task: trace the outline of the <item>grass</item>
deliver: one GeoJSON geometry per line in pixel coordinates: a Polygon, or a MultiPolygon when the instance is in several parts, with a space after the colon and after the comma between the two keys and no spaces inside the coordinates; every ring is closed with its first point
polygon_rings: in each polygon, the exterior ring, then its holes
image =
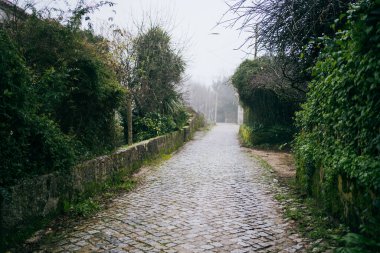
{"type": "Polygon", "coordinates": [[[207,124],[199,129],[201,131],[206,132],[211,130],[215,125],[214,123],[212,124],[207,124]]]}
{"type": "Polygon", "coordinates": [[[273,174],[275,170],[273,168],[268,162],[259,156],[254,154],[251,154],[258,162],[261,167],[272,174],[268,177],[271,182],[274,177],[278,183],[274,188],[274,199],[281,203],[283,207],[283,216],[293,224],[296,232],[309,239],[311,243],[310,252],[318,253],[319,252],[325,252],[329,249],[333,249],[339,246],[339,243],[336,238],[341,237],[348,232],[348,227],[341,224],[335,219],[329,216],[327,211],[322,208],[315,199],[307,197],[300,192],[295,178],[283,178],[273,174]]]}
{"type": "Polygon", "coordinates": [[[172,158],[173,154],[174,153],[167,154],[163,153],[159,155],[159,156],[152,159],[148,159],[143,162],[143,166],[157,166],[168,160],[172,158]]]}
{"type": "Polygon", "coordinates": [[[68,224],[92,217],[96,213],[106,208],[110,200],[120,194],[131,191],[137,187],[138,181],[131,176],[142,167],[155,167],[171,158],[173,154],[161,154],[153,158],[148,159],[120,172],[116,173],[109,179],[102,183],[96,183],[85,185],[85,193],[70,201],[63,201],[62,210],[47,217],[33,218],[32,222],[26,226],[18,228],[14,231],[2,231],[0,238],[0,252],[7,252],[6,250],[13,252],[31,252],[40,242],[47,243],[58,238],[60,228],[68,226],[68,224]],[[29,245],[23,244],[27,239],[36,236],[36,230],[41,238],[29,245]]]}
{"type": "Polygon", "coordinates": [[[88,217],[92,216],[95,213],[101,209],[101,206],[99,201],[95,199],[89,198],[78,203],[70,205],[67,211],[65,212],[72,212],[73,214],[77,216],[88,217]]]}
{"type": "Polygon", "coordinates": [[[104,208],[106,202],[120,193],[128,192],[132,190],[136,187],[137,183],[136,181],[126,176],[118,179],[116,182],[110,183],[105,183],[92,197],[87,197],[81,198],[73,202],[64,201],[64,213],[72,217],[82,217],[87,218],[92,216],[96,213],[104,208]]]}
{"type": "Polygon", "coordinates": [[[265,160],[259,156],[255,154],[251,154],[259,163],[261,167],[265,169],[271,173],[275,172],[274,171],[274,170],[270,164],[265,160]]]}
{"type": "MultiPolygon", "coordinates": [[[[283,216],[294,224],[294,229],[304,237],[310,239],[311,247],[307,250],[314,253],[323,252],[352,253],[365,253],[380,252],[380,241],[372,240],[358,234],[350,232],[349,227],[340,223],[338,220],[328,215],[328,211],[321,207],[321,205],[316,199],[306,196],[300,191],[295,178],[282,178],[278,177],[279,186],[275,190],[274,198],[283,205],[283,216]]],[[[255,155],[253,156],[259,161],[260,165],[268,171],[273,172],[273,168],[263,159],[255,155]]]]}
{"type": "Polygon", "coordinates": [[[47,226],[51,223],[53,219],[53,215],[48,217],[32,218],[28,224],[10,231],[1,231],[0,242],[0,252],[22,252],[17,249],[19,245],[28,239],[38,230],[42,228],[47,226]]]}
{"type": "Polygon", "coordinates": [[[329,249],[333,249],[338,246],[337,237],[341,237],[348,231],[347,227],[339,223],[338,221],[327,215],[327,211],[320,207],[316,200],[302,195],[298,189],[295,179],[280,179],[281,189],[273,197],[284,206],[284,210],[283,214],[285,218],[292,220],[296,230],[300,234],[311,241],[311,247],[308,252],[325,252],[329,249]]]}

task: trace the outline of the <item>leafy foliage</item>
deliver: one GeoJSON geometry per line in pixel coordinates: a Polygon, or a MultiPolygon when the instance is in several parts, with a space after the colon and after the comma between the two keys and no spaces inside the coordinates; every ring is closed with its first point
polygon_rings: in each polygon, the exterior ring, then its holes
{"type": "Polygon", "coordinates": [[[339,242],[343,243],[344,246],[336,249],[336,253],[364,253],[379,252],[380,250],[380,243],[359,234],[353,233],[347,233],[347,234],[341,237],[336,238],[339,242]]]}
{"type": "Polygon", "coordinates": [[[89,198],[75,204],[71,204],[70,206],[64,208],[67,209],[64,211],[69,212],[73,215],[85,217],[89,217],[101,209],[100,205],[97,200],[91,199],[93,198],[89,198]]]}
{"type": "Polygon", "coordinates": [[[58,123],[64,133],[76,136],[90,152],[100,153],[105,149],[109,149],[115,146],[114,119],[114,111],[119,106],[123,93],[116,79],[112,68],[108,66],[106,61],[109,57],[103,49],[102,39],[95,37],[89,32],[82,32],[78,30],[71,30],[52,20],[41,20],[36,17],[31,17],[19,25],[14,37],[22,51],[27,64],[33,72],[33,81],[39,101],[38,112],[47,116],[58,123]]]}
{"type": "Polygon", "coordinates": [[[184,70],[185,64],[179,53],[175,51],[171,44],[170,35],[159,26],[153,26],[144,33],[137,37],[134,42],[134,47],[136,58],[135,79],[131,85],[134,90],[134,98],[136,106],[135,110],[138,114],[143,115],[150,112],[158,112],[162,114],[169,114],[174,112],[181,106],[181,97],[177,89],[184,70]]]}
{"type": "Polygon", "coordinates": [[[163,115],[157,112],[148,113],[143,117],[137,117],[133,122],[133,130],[135,131],[134,135],[135,141],[140,141],[148,139],[174,131],[182,128],[187,122],[189,115],[184,108],[181,110],[176,112],[175,116],[169,115],[163,115]]]}
{"type": "MultiPolygon", "coordinates": [[[[290,141],[294,132],[293,122],[292,118],[297,107],[297,103],[293,101],[288,97],[284,97],[276,88],[276,78],[272,78],[271,73],[267,71],[271,67],[271,63],[270,59],[265,57],[255,60],[245,60],[237,69],[232,78],[232,83],[238,91],[240,99],[244,107],[244,120],[248,128],[247,141],[254,145],[267,143],[274,144],[279,144],[290,141]]],[[[288,91],[287,95],[292,94],[288,91]]]]}
{"type": "Polygon", "coordinates": [[[23,177],[68,169],[77,161],[103,152],[114,148],[117,143],[117,125],[115,121],[115,112],[119,105],[123,95],[123,91],[117,81],[113,70],[108,63],[109,58],[106,43],[103,39],[95,36],[89,31],[83,31],[64,26],[54,20],[42,20],[33,15],[21,20],[10,21],[1,28],[1,42],[0,46],[1,58],[0,76],[1,80],[1,134],[2,138],[0,154],[4,163],[1,169],[1,185],[8,185],[23,177]]]}
{"type": "Polygon", "coordinates": [[[46,117],[37,115],[37,105],[38,97],[30,83],[31,83],[30,73],[26,67],[23,60],[12,42],[4,31],[0,31],[0,55],[1,59],[0,70],[0,100],[2,101],[0,107],[0,134],[1,138],[0,147],[0,159],[2,162],[0,173],[0,186],[5,186],[13,183],[15,179],[39,173],[45,173],[56,170],[68,169],[73,164],[76,159],[77,151],[77,143],[70,137],[62,133],[56,123],[46,117]]]}
{"type": "Polygon", "coordinates": [[[344,210],[349,210],[344,215],[347,221],[356,228],[361,223],[362,232],[374,238],[379,234],[378,226],[380,219],[379,215],[380,211],[379,199],[380,187],[380,94],[379,90],[380,76],[380,1],[365,0],[351,6],[346,15],[342,15],[341,19],[347,19],[345,29],[336,33],[334,38],[323,37],[324,48],[313,70],[314,80],[310,83],[307,101],[297,115],[297,124],[301,131],[297,136],[295,144],[295,150],[298,167],[297,176],[306,192],[312,187],[313,177],[318,170],[322,175],[319,193],[329,209],[340,213],[344,210]],[[353,195],[348,200],[337,194],[337,189],[342,180],[338,180],[340,175],[348,187],[342,191],[353,195]],[[337,210],[337,205],[342,205],[337,210]]]}

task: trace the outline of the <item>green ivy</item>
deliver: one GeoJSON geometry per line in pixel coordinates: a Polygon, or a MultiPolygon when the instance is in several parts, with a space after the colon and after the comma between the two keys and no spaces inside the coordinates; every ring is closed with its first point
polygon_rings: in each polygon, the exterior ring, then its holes
{"type": "MultiPolygon", "coordinates": [[[[336,32],[335,38],[321,38],[324,48],[313,70],[314,79],[309,85],[307,100],[303,105],[301,111],[297,114],[296,119],[300,132],[297,136],[294,147],[297,163],[297,176],[304,190],[309,192],[313,185],[312,179],[314,171],[322,171],[322,183],[314,182],[319,184],[321,196],[328,208],[332,210],[338,205],[346,205],[350,213],[343,214],[344,206],[334,210],[345,217],[348,222],[357,229],[361,223],[362,228],[371,226],[369,220],[375,217],[379,223],[380,203],[380,56],[380,0],[365,0],[351,6],[350,10],[341,16],[342,21],[346,20],[345,30],[336,32]],[[351,203],[342,204],[338,192],[338,175],[349,182],[350,188],[345,191],[354,193],[351,203]]],[[[379,230],[367,229],[366,234],[374,236],[379,230]]]]}
{"type": "Polygon", "coordinates": [[[27,176],[47,173],[58,170],[64,170],[73,165],[79,152],[79,144],[71,137],[63,133],[55,122],[44,116],[38,115],[38,97],[35,91],[31,85],[31,75],[18,51],[9,37],[5,32],[0,30],[0,57],[1,61],[0,68],[0,102],[0,158],[1,162],[0,173],[0,188],[15,183],[15,180],[23,178],[27,176]]]}
{"type": "Polygon", "coordinates": [[[284,144],[292,140],[295,129],[293,125],[293,117],[295,112],[298,108],[298,103],[289,98],[285,94],[289,95],[292,93],[289,87],[283,87],[282,95],[276,90],[279,85],[278,80],[270,70],[275,68],[273,61],[267,57],[264,57],[253,60],[245,60],[239,66],[232,77],[232,83],[238,92],[240,101],[244,108],[244,122],[250,130],[244,131],[244,135],[249,137],[243,139],[253,145],[270,144],[268,145],[279,144],[284,144]]]}
{"type": "Polygon", "coordinates": [[[64,26],[55,20],[44,20],[32,15],[25,19],[7,22],[0,29],[0,134],[1,138],[0,149],[0,157],[2,162],[0,170],[0,187],[12,185],[19,180],[32,175],[39,175],[59,170],[66,170],[81,159],[86,159],[113,149],[119,143],[118,128],[115,113],[121,102],[124,91],[117,81],[113,69],[109,63],[109,57],[105,40],[94,35],[89,31],[83,31],[64,26]]]}

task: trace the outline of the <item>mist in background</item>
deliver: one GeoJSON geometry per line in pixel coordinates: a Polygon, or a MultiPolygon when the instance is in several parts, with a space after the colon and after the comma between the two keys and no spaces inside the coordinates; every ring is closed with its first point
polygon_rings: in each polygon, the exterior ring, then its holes
{"type": "Polygon", "coordinates": [[[187,83],[185,87],[186,91],[184,94],[185,102],[189,105],[195,110],[199,113],[202,113],[209,122],[224,123],[239,123],[238,106],[238,98],[236,93],[230,82],[229,78],[221,78],[216,81],[210,86],[206,86],[199,83],[191,82],[187,83]]]}

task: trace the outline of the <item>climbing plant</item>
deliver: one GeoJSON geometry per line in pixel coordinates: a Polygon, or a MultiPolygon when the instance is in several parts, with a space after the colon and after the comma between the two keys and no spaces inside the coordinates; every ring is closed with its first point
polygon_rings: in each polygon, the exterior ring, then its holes
{"type": "Polygon", "coordinates": [[[269,57],[263,57],[256,60],[245,60],[238,68],[232,77],[232,83],[237,90],[241,102],[244,108],[244,125],[241,132],[246,138],[246,142],[252,145],[265,144],[282,144],[291,140],[294,132],[293,122],[292,118],[297,107],[297,102],[293,101],[298,98],[297,94],[290,96],[295,91],[288,90],[284,92],[286,85],[278,85],[282,80],[277,78],[272,69],[276,68],[269,57]]]}
{"type": "Polygon", "coordinates": [[[1,156],[4,162],[1,168],[1,185],[8,185],[27,176],[41,174],[59,170],[66,170],[77,161],[105,152],[114,148],[118,142],[118,125],[115,119],[115,111],[119,107],[124,91],[116,80],[114,70],[110,64],[107,43],[103,38],[94,35],[91,30],[81,30],[76,26],[64,25],[53,19],[42,19],[35,15],[31,15],[15,20],[7,20],[1,27],[1,62],[0,75],[2,79],[1,84],[2,117],[1,124],[2,130],[1,156]]]}
{"type": "Polygon", "coordinates": [[[380,93],[380,2],[376,0],[363,0],[351,6],[350,10],[341,16],[337,23],[342,22],[346,23],[343,30],[337,30],[334,37],[323,37],[318,43],[324,47],[315,66],[312,70],[314,78],[310,85],[306,103],[302,104],[302,110],[297,114],[296,121],[300,131],[295,142],[295,151],[297,162],[297,178],[305,192],[317,194],[329,210],[345,219],[355,229],[360,228],[365,235],[375,238],[379,235],[380,205],[380,93]]]}
{"type": "Polygon", "coordinates": [[[7,34],[2,30],[0,30],[0,102],[0,158],[1,162],[0,173],[0,192],[3,187],[11,185],[17,180],[27,176],[50,172],[57,170],[64,170],[73,165],[78,154],[77,143],[73,138],[63,133],[55,122],[45,116],[38,114],[38,106],[39,102],[38,95],[32,84],[31,73],[26,66],[25,62],[17,50],[14,44],[7,34]]]}

